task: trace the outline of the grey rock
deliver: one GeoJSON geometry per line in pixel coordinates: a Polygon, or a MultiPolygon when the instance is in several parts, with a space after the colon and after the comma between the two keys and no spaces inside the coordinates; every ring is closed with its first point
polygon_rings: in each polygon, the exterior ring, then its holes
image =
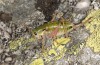
{"type": "Polygon", "coordinates": [[[73,19],[72,23],[74,24],[78,24],[82,22],[82,20],[84,20],[86,16],[86,14],[75,14],[77,15],[73,15],[73,19]]]}
{"type": "Polygon", "coordinates": [[[0,48],[0,54],[3,53],[4,50],[0,48]]]}
{"type": "Polygon", "coordinates": [[[11,34],[12,32],[11,28],[7,27],[6,30],[7,32],[11,34]]]}
{"type": "Polygon", "coordinates": [[[11,50],[8,48],[6,49],[5,50],[6,54],[7,53],[11,50]]]}
{"type": "MultiPolygon", "coordinates": [[[[13,16],[12,21],[8,22],[9,23],[0,22],[0,44],[5,42],[2,41],[6,39],[8,44],[9,41],[8,40],[11,39],[16,39],[20,37],[25,37],[26,39],[30,38],[31,35],[27,30],[26,26],[32,29],[37,27],[41,25],[43,25],[43,23],[48,22],[44,19],[52,16],[46,15],[48,14],[53,15],[48,12],[47,14],[43,14],[45,13],[39,9],[41,9],[41,7],[36,8],[39,10],[36,10],[35,6],[36,0],[1,0],[5,3],[1,4],[0,2],[0,11],[9,12],[13,14],[13,16]],[[23,24],[23,23],[25,23],[25,27],[23,24]],[[11,36],[11,37],[9,36],[10,34],[11,36]]],[[[10,65],[26,65],[24,64],[28,65],[29,62],[31,62],[30,60],[38,58],[39,56],[35,55],[41,53],[41,40],[36,40],[36,42],[32,42],[30,43],[24,44],[21,46],[15,51],[11,51],[9,54],[10,50],[7,51],[6,49],[9,49],[9,47],[2,44],[3,49],[5,49],[4,53],[2,50],[1,48],[0,55],[0,61],[4,62],[5,61],[9,63],[10,62],[14,63],[10,65]],[[15,58],[15,62],[13,62],[13,57],[11,55],[13,54],[18,56],[16,57],[15,58]],[[25,49],[23,50],[24,47],[26,47],[29,49],[25,49]],[[1,53],[3,52],[4,54],[1,53]],[[12,58],[7,58],[10,57],[12,58]]],[[[60,1],[59,6],[57,5],[58,8],[56,9],[58,14],[57,15],[57,19],[58,21],[60,17],[64,17],[66,19],[71,18],[72,21],[73,19],[73,23],[79,23],[85,18],[87,14],[85,14],[90,6],[88,7],[87,5],[86,9],[80,7],[79,8],[78,3],[80,0],[58,0],[60,1]],[[75,9],[79,10],[76,12],[81,11],[78,13],[74,12],[74,9],[75,9]],[[74,17],[73,12],[75,15],[74,17]],[[74,5],[75,7],[75,8],[73,7],[74,5]],[[84,11],[82,10],[84,9],[84,11]]],[[[80,52],[78,56],[70,55],[69,54],[68,58],[66,57],[65,57],[56,61],[52,61],[48,64],[45,65],[67,65],[86,65],[100,65],[100,56],[99,54],[95,54],[90,50],[87,48],[86,48],[82,51],[83,53],[80,52]],[[66,59],[68,60],[65,60],[66,59]],[[70,60],[72,61],[69,61],[70,60]]],[[[78,28],[75,30],[70,32],[69,35],[70,37],[71,35],[72,41],[70,41],[74,44],[81,43],[85,41],[89,35],[88,31],[86,29],[82,28],[78,28]]],[[[45,46],[47,47],[52,45],[51,43],[53,40],[46,38],[46,42],[45,46]]],[[[57,0],[52,0],[52,4],[52,5],[55,4],[57,0]]],[[[47,1],[51,1],[51,0],[40,0],[46,2],[47,1]]],[[[45,10],[51,10],[53,9],[49,9],[49,7],[45,10]]],[[[95,7],[97,7],[97,5],[92,5],[95,7]]],[[[49,56],[52,58],[55,58],[51,56],[49,56]]],[[[47,5],[45,4],[41,3],[44,5],[47,5]]],[[[45,8],[47,7],[45,6],[44,6],[45,8]]],[[[54,13],[54,12],[55,11],[51,12],[54,13]]],[[[54,7],[56,7],[55,5],[54,7]]]]}
{"type": "Polygon", "coordinates": [[[6,57],[5,60],[5,62],[9,62],[13,60],[12,59],[11,57],[6,57]]]}
{"type": "Polygon", "coordinates": [[[98,61],[100,61],[100,55],[98,54],[93,53],[91,49],[87,47],[86,47],[81,51],[82,53],[78,56],[78,60],[80,63],[81,61],[83,65],[87,65],[85,64],[92,65],[98,65],[100,62],[98,64],[98,61]]]}
{"type": "Polygon", "coordinates": [[[68,61],[67,61],[63,58],[55,62],[55,65],[68,65],[69,64],[68,61]]]}
{"type": "Polygon", "coordinates": [[[3,36],[4,34],[4,38],[9,39],[10,37],[9,33],[5,31],[4,30],[3,36]]]}
{"type": "Polygon", "coordinates": [[[90,33],[89,35],[89,30],[88,32],[85,28],[79,27],[81,28],[77,28],[76,30],[71,31],[68,35],[73,39],[73,43],[77,43],[75,44],[79,43],[83,43],[87,38],[88,36],[89,38],[90,33]]]}
{"type": "Polygon", "coordinates": [[[0,22],[0,29],[4,30],[6,28],[6,24],[5,24],[2,22],[0,22]]]}
{"type": "Polygon", "coordinates": [[[94,9],[96,10],[100,9],[100,2],[98,2],[95,0],[93,0],[92,4],[94,9]]]}
{"type": "Polygon", "coordinates": [[[81,1],[77,3],[75,7],[75,11],[79,13],[80,12],[84,12],[88,10],[90,6],[91,2],[90,0],[81,0],[81,1]]]}
{"type": "MultiPolygon", "coordinates": [[[[56,16],[55,19],[59,20],[63,15],[64,13],[58,10],[55,11],[56,16]]],[[[54,14],[54,16],[55,16],[55,15],[54,14]]]]}
{"type": "Polygon", "coordinates": [[[86,17],[89,10],[91,6],[90,7],[91,1],[89,0],[82,0],[80,1],[76,4],[74,8],[74,12],[72,13],[76,14],[74,16],[72,15],[73,16],[73,20],[72,23],[77,24],[81,23],[84,18],[86,17]]]}
{"type": "Polygon", "coordinates": [[[25,33],[24,38],[29,39],[31,36],[31,34],[27,33],[25,33]]]}
{"type": "Polygon", "coordinates": [[[19,50],[15,51],[12,53],[15,55],[21,55],[21,51],[19,50]]]}

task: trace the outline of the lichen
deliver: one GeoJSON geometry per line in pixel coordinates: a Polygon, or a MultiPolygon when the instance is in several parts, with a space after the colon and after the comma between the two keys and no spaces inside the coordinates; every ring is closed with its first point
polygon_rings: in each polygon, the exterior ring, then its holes
{"type": "Polygon", "coordinates": [[[53,49],[51,49],[48,54],[50,55],[55,54],[53,55],[57,56],[57,54],[55,50],[53,49]]]}
{"type": "Polygon", "coordinates": [[[58,47],[60,45],[66,44],[69,40],[70,42],[70,38],[62,38],[54,40],[54,44],[53,42],[54,46],[54,47],[58,47]]]}
{"type": "MultiPolygon", "coordinates": [[[[52,47],[53,48],[49,50],[47,54],[48,54],[46,57],[53,54],[54,56],[54,58],[50,60],[58,60],[63,57],[66,51],[65,44],[67,44],[70,40],[70,38],[61,38],[59,39],[54,40],[52,47]],[[55,41],[56,41],[56,42],[55,43],[55,41]]],[[[46,52],[46,51],[45,50],[45,52],[46,52]]],[[[45,55],[44,54],[44,56],[45,56],[45,55]]]]}
{"type": "Polygon", "coordinates": [[[100,8],[99,10],[93,11],[91,11],[91,12],[84,21],[86,21],[89,17],[93,17],[92,18],[90,21],[90,23],[86,23],[85,25],[88,30],[89,30],[91,34],[88,38],[86,42],[86,46],[91,47],[91,49],[95,52],[100,52],[100,8]]]}
{"type": "Polygon", "coordinates": [[[30,63],[29,65],[44,65],[43,59],[42,58],[38,58],[40,59],[37,59],[30,63]]]}
{"type": "Polygon", "coordinates": [[[22,37],[20,38],[19,38],[15,40],[10,41],[9,44],[9,48],[12,50],[17,50],[18,47],[29,42],[33,42],[35,40],[32,38],[26,39],[22,37]]]}

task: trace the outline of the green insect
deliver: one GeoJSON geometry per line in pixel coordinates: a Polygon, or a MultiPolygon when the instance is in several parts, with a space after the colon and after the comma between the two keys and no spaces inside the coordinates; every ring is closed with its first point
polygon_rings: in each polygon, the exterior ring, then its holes
{"type": "Polygon", "coordinates": [[[58,27],[58,31],[59,29],[57,36],[64,34],[65,32],[70,30],[71,28],[72,30],[72,24],[68,22],[64,22],[64,23],[63,25],[60,21],[56,21],[54,22],[49,22],[45,23],[42,25],[34,29],[33,29],[32,33],[33,32],[39,36],[39,35],[43,35],[44,32],[49,33],[53,31],[54,31],[55,28],[58,27]]]}

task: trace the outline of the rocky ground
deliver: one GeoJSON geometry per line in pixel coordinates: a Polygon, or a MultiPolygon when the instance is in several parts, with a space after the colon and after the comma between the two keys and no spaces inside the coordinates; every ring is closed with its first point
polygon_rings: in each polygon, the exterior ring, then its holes
{"type": "MultiPolygon", "coordinates": [[[[54,47],[52,47],[53,40],[54,42],[56,38],[52,39],[53,38],[48,38],[48,33],[45,33],[44,37],[39,36],[39,34],[35,32],[32,31],[42,25],[46,26],[43,24],[49,22],[53,23],[51,21],[54,17],[54,22],[58,21],[62,21],[60,20],[63,16],[64,20],[68,20],[70,24],[75,24],[75,25],[83,22],[86,21],[92,16],[93,21],[99,21],[100,16],[98,12],[100,12],[100,0],[91,0],[89,7],[88,5],[85,11],[83,8],[83,10],[77,9],[80,11],[76,11],[76,8],[77,2],[78,4],[80,0],[0,0],[0,65],[100,65],[100,47],[95,44],[93,45],[91,44],[96,43],[100,46],[100,42],[97,40],[100,38],[98,30],[100,25],[99,26],[100,23],[98,22],[94,23],[90,23],[80,26],[82,27],[77,27],[69,32],[64,32],[69,35],[67,36],[71,38],[69,42],[67,38],[63,38],[65,39],[67,44],[57,45],[59,46],[54,45],[54,47]],[[44,46],[47,48],[43,54],[43,41],[45,43],[44,46]],[[92,10],[97,12],[98,13],[91,14],[91,13],[92,10]],[[93,49],[92,49],[89,47],[86,46],[91,46],[93,49]],[[94,35],[97,38],[94,39],[94,35]],[[92,42],[91,38],[93,38],[93,42],[92,42]],[[60,49],[62,48],[66,49],[64,50],[60,49]],[[93,32],[94,30],[94,28],[96,32],[93,32]],[[52,52],[48,52],[50,51],[50,48],[52,52]],[[94,41],[98,41],[96,42],[94,42],[94,41]],[[90,13],[91,15],[89,16],[90,13]],[[88,40],[86,39],[89,38],[88,40]],[[35,39],[34,37],[35,35],[35,39]],[[52,50],[53,48],[53,52],[52,50]]],[[[46,29],[43,31],[47,30],[48,31],[46,27],[46,29]]],[[[54,31],[53,34],[54,32],[56,36],[56,34],[54,31]]],[[[64,37],[63,34],[62,37],[64,37]]]]}

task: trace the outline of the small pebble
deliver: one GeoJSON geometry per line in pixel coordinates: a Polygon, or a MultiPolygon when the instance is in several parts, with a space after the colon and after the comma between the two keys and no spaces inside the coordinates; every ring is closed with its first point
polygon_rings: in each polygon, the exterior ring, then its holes
{"type": "Polygon", "coordinates": [[[11,33],[12,32],[11,28],[6,28],[7,32],[11,33]]]}
{"type": "Polygon", "coordinates": [[[6,60],[4,61],[8,62],[12,61],[12,58],[10,57],[8,57],[4,59],[6,60]]]}
{"type": "Polygon", "coordinates": [[[4,50],[7,52],[11,51],[10,50],[9,48],[4,50]]]}
{"type": "Polygon", "coordinates": [[[21,51],[19,50],[15,51],[12,53],[16,55],[21,55],[21,51]]]}
{"type": "Polygon", "coordinates": [[[0,54],[3,53],[3,49],[0,49],[0,54]]]}

